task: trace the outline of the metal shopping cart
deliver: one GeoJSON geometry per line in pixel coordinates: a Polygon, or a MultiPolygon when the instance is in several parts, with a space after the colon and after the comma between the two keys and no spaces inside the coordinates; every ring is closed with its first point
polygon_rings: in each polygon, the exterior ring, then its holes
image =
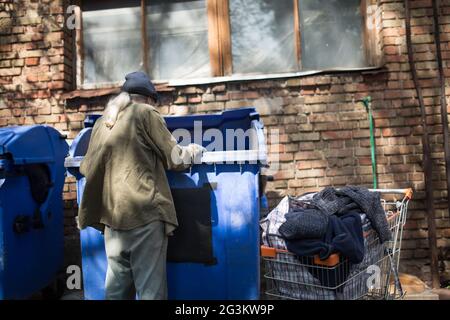
{"type": "Polygon", "coordinates": [[[398,271],[403,229],[406,219],[408,204],[412,196],[412,189],[371,189],[381,193],[382,203],[392,234],[392,240],[381,243],[376,232],[370,228],[364,231],[364,240],[365,252],[363,261],[358,264],[351,264],[348,260],[337,253],[331,255],[327,260],[320,260],[318,256],[310,257],[299,257],[285,250],[273,247],[261,246],[261,255],[265,263],[265,277],[267,284],[266,296],[273,299],[334,300],[376,299],[383,300],[400,299],[404,296],[398,276],[398,271]]]}

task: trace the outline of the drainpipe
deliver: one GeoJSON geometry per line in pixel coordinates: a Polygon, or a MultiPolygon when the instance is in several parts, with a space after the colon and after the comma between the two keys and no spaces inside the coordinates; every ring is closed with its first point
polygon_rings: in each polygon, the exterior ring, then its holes
{"type": "Polygon", "coordinates": [[[439,23],[439,11],[438,4],[437,0],[433,0],[433,7],[434,29],[434,35],[436,46],[436,52],[438,65],[440,88],[441,119],[443,128],[444,156],[445,155],[446,180],[447,184],[447,206],[450,213],[450,153],[449,130],[449,125],[448,118],[446,97],[445,88],[445,77],[443,67],[442,55],[441,50],[441,45],[439,23]]]}
{"type": "Polygon", "coordinates": [[[371,104],[371,96],[366,96],[362,101],[368,113],[368,117],[370,132],[370,137],[371,159],[372,166],[373,184],[373,189],[378,189],[377,178],[376,154],[375,148],[374,127],[373,117],[372,113],[371,104]]]}
{"type": "Polygon", "coordinates": [[[433,188],[432,179],[433,173],[429,133],[429,129],[426,120],[426,114],[424,100],[420,83],[418,77],[414,58],[411,31],[411,19],[410,0],[404,0],[405,10],[405,24],[406,38],[408,57],[411,72],[417,95],[421,113],[421,125],[423,130],[422,135],[423,159],[423,166],[425,181],[425,203],[427,215],[429,249],[430,253],[430,268],[433,288],[439,288],[440,284],[438,262],[437,237],[436,232],[436,223],[435,218],[433,188]]]}

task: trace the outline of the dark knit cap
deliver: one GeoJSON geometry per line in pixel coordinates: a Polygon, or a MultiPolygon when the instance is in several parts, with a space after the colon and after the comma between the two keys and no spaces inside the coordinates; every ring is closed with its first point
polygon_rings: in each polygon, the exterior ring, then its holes
{"type": "Polygon", "coordinates": [[[153,84],[147,74],[138,70],[137,72],[133,72],[125,76],[126,80],[122,87],[122,91],[124,91],[133,94],[138,94],[153,98],[154,102],[158,101],[158,94],[153,84]]]}

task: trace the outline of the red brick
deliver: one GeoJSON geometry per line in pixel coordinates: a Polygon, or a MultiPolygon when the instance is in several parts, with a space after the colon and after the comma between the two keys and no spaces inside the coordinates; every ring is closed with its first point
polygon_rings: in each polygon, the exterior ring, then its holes
{"type": "Polygon", "coordinates": [[[321,134],[322,139],[327,140],[350,139],[351,139],[352,135],[352,132],[350,131],[323,131],[321,134]]]}
{"type": "Polygon", "coordinates": [[[199,103],[203,100],[202,99],[201,96],[191,96],[189,97],[188,98],[188,103],[194,103],[192,104],[199,103]]]}
{"type": "Polygon", "coordinates": [[[187,98],[184,96],[178,96],[174,102],[176,104],[183,104],[187,103],[187,98]]]}
{"type": "Polygon", "coordinates": [[[294,158],[297,160],[305,160],[318,159],[322,159],[322,155],[321,152],[317,151],[302,151],[294,154],[294,158]]]}
{"type": "Polygon", "coordinates": [[[26,80],[29,82],[37,82],[38,80],[38,74],[32,73],[34,74],[30,74],[26,76],[26,80]]]}
{"type": "Polygon", "coordinates": [[[226,90],[226,86],[224,85],[217,85],[213,87],[212,90],[213,93],[220,92],[224,92],[226,90]]]}
{"type": "Polygon", "coordinates": [[[299,178],[309,178],[316,177],[320,178],[325,176],[325,170],[321,169],[311,169],[309,170],[301,170],[297,171],[296,176],[299,178]]]}
{"type": "Polygon", "coordinates": [[[244,92],[244,98],[247,99],[257,99],[261,96],[260,95],[259,93],[254,91],[249,91],[251,92],[244,92]]]}
{"type": "Polygon", "coordinates": [[[48,88],[52,90],[55,89],[63,89],[64,87],[64,81],[53,81],[48,84],[48,88]]]}
{"type": "Polygon", "coordinates": [[[294,174],[293,170],[287,170],[283,171],[279,171],[274,175],[274,179],[278,180],[293,179],[295,176],[295,172],[294,174]]]}
{"type": "Polygon", "coordinates": [[[382,135],[385,137],[399,136],[410,135],[411,133],[411,128],[409,127],[399,127],[395,128],[386,128],[382,130],[382,135]]]}

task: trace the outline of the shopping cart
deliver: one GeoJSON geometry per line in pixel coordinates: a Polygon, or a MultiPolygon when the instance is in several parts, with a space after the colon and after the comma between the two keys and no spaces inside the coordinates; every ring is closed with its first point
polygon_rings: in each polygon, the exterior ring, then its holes
{"type": "Polygon", "coordinates": [[[381,243],[377,234],[371,227],[364,231],[364,238],[365,254],[362,262],[358,264],[352,264],[344,257],[337,253],[331,255],[327,260],[320,260],[318,256],[310,257],[299,257],[294,254],[282,249],[265,246],[261,246],[261,255],[265,263],[266,295],[272,299],[329,300],[382,299],[401,299],[404,294],[398,276],[398,271],[403,229],[406,219],[408,204],[412,196],[412,189],[372,189],[372,191],[381,193],[383,206],[392,234],[392,240],[381,243]]]}

